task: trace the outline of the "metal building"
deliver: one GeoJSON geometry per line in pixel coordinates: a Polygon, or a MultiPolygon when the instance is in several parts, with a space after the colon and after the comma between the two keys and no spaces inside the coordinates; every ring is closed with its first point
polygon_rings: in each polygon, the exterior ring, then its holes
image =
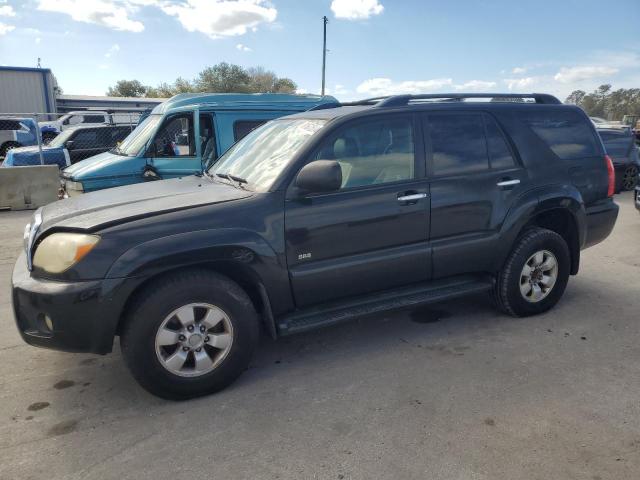
{"type": "Polygon", "coordinates": [[[131,112],[137,112],[150,109],[168,99],[165,98],[149,98],[127,97],[94,96],[82,95],[68,95],[62,94],[57,96],[56,103],[58,113],[64,113],[77,110],[101,110],[131,112]]]}
{"type": "Polygon", "coordinates": [[[50,69],[42,68],[35,68],[0,66],[0,113],[56,112],[55,88],[55,80],[50,69]]]}

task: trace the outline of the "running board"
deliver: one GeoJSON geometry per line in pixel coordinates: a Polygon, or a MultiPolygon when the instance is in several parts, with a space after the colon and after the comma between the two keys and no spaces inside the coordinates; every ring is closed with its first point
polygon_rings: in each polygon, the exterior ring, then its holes
{"type": "Polygon", "coordinates": [[[289,335],[331,325],[359,317],[386,311],[400,309],[442,301],[466,295],[488,291],[493,287],[493,279],[488,276],[479,277],[464,276],[448,280],[431,282],[390,290],[343,301],[324,304],[297,311],[278,319],[277,324],[279,335],[289,335]]]}

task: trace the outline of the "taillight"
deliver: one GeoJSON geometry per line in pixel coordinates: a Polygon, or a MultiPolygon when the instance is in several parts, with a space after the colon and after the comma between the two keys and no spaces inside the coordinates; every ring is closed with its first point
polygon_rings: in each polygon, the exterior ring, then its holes
{"type": "Polygon", "coordinates": [[[605,155],[605,162],[607,167],[608,179],[608,187],[607,196],[612,197],[615,192],[615,172],[612,160],[608,155],[605,155]]]}

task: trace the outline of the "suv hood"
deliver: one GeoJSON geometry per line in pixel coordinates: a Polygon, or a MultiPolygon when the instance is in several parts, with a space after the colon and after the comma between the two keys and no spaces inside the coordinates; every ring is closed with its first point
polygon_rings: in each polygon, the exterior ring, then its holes
{"type": "Polygon", "coordinates": [[[241,199],[252,196],[253,192],[242,190],[233,186],[212,181],[205,177],[190,176],[181,178],[137,184],[98,191],[51,203],[42,209],[42,222],[40,234],[52,227],[93,231],[109,226],[126,222],[132,220],[190,208],[241,199]]]}

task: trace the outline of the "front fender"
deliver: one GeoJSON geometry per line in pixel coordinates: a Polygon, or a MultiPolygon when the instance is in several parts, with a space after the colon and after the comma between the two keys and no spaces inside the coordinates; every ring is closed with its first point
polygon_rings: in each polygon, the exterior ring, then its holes
{"type": "Polygon", "coordinates": [[[192,267],[205,267],[221,262],[249,273],[255,280],[264,286],[273,309],[274,314],[290,310],[293,306],[286,265],[282,264],[281,258],[263,237],[252,231],[234,228],[203,230],[167,236],[145,242],[130,249],[120,256],[108,270],[106,278],[139,277],[150,278],[177,268],[192,267]]]}

